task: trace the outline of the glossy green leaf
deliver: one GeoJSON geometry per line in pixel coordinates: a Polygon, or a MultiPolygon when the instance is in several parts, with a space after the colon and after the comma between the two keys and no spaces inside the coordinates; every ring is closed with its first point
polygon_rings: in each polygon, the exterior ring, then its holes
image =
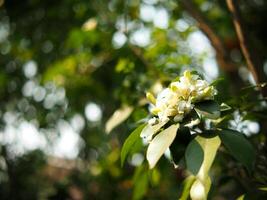
{"type": "Polygon", "coordinates": [[[186,127],[180,127],[177,132],[177,134],[174,141],[173,142],[170,147],[171,154],[174,164],[178,165],[181,159],[184,157],[185,151],[188,145],[191,141],[191,134],[188,128],[186,127]]]}
{"type": "Polygon", "coordinates": [[[129,136],[124,143],[121,151],[121,165],[123,166],[125,160],[128,154],[131,150],[131,149],[135,143],[139,140],[141,140],[140,135],[141,132],[146,125],[147,124],[143,124],[141,125],[134,130],[129,136]]]}
{"type": "Polygon", "coordinates": [[[186,149],[185,155],[186,165],[187,169],[193,174],[196,175],[198,172],[200,168],[204,158],[204,154],[203,150],[200,145],[195,138],[189,144],[187,148],[186,149]]]}
{"type": "Polygon", "coordinates": [[[237,159],[239,161],[250,171],[252,170],[255,159],[255,152],[252,145],[249,142],[245,137],[243,134],[233,130],[221,130],[219,134],[220,139],[221,137],[222,142],[226,148],[227,148],[231,155],[237,159]]]}
{"type": "Polygon", "coordinates": [[[211,100],[207,100],[202,102],[196,103],[194,108],[195,110],[198,114],[207,118],[214,119],[216,119],[220,117],[220,108],[219,104],[215,101],[211,100]]]}

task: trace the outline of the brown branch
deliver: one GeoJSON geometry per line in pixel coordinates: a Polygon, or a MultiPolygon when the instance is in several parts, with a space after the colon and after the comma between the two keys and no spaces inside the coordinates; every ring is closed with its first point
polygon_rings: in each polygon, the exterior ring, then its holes
{"type": "Polygon", "coordinates": [[[229,72],[233,72],[237,70],[237,66],[231,61],[229,54],[221,38],[220,37],[209,22],[201,12],[191,0],[180,0],[180,1],[182,5],[185,9],[196,21],[198,26],[209,39],[212,45],[216,51],[216,58],[220,67],[224,70],[223,71],[229,72]]]}
{"type": "MultiPolygon", "coordinates": [[[[258,57],[260,57],[257,53],[257,51],[252,45],[250,42],[249,36],[241,16],[239,6],[238,8],[237,1],[235,0],[226,0],[228,8],[232,15],[233,19],[233,21],[237,36],[239,40],[241,49],[245,58],[248,67],[254,78],[256,83],[259,84],[265,82],[266,80],[263,69],[263,63],[261,59],[258,57]]],[[[265,96],[267,95],[267,91],[265,90],[264,89],[263,94],[265,96]]]]}
{"type": "Polygon", "coordinates": [[[0,7],[4,4],[4,0],[0,0],[0,7]]]}

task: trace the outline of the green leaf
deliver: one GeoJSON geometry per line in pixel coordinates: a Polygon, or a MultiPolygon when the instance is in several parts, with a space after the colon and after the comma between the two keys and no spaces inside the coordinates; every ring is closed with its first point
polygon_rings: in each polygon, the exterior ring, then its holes
{"type": "Polygon", "coordinates": [[[207,199],[209,190],[210,190],[211,182],[209,175],[209,171],[215,158],[218,149],[221,143],[220,138],[217,136],[210,137],[212,136],[210,134],[209,137],[196,136],[195,141],[192,148],[194,148],[187,157],[187,167],[193,168],[194,172],[198,169],[199,169],[196,175],[196,180],[193,184],[190,190],[190,193],[191,199],[207,199]],[[198,145],[195,143],[198,143],[204,154],[200,168],[199,165],[200,158],[197,162],[199,163],[194,162],[193,158],[194,159],[196,159],[196,155],[192,154],[195,153],[197,154],[197,149],[199,149],[198,145]]]}
{"type": "Polygon", "coordinates": [[[188,128],[186,127],[180,127],[177,132],[177,134],[174,141],[173,142],[170,147],[171,155],[174,163],[177,165],[184,156],[186,148],[191,141],[191,134],[188,128]]]}
{"type": "Polygon", "coordinates": [[[133,110],[133,107],[132,107],[125,105],[119,109],[115,111],[106,123],[105,128],[106,133],[109,134],[113,129],[119,125],[129,117],[133,110]]]}
{"type": "Polygon", "coordinates": [[[141,125],[134,130],[129,136],[124,143],[121,151],[121,166],[123,166],[125,160],[128,154],[131,150],[131,149],[138,140],[141,140],[140,135],[141,132],[146,125],[147,124],[143,124],[141,125]]]}
{"type": "Polygon", "coordinates": [[[197,103],[196,103],[194,108],[195,110],[198,114],[207,118],[214,119],[216,119],[220,117],[220,108],[219,104],[215,101],[211,100],[206,100],[208,101],[204,101],[197,103]]]}
{"type": "Polygon", "coordinates": [[[153,168],[155,169],[149,171],[149,179],[152,186],[156,186],[160,184],[161,176],[160,172],[157,168],[153,168]]]}
{"type": "Polygon", "coordinates": [[[219,85],[217,84],[221,82],[224,81],[224,78],[217,78],[219,79],[215,79],[210,85],[210,86],[214,86],[219,85]]]}
{"type": "Polygon", "coordinates": [[[133,198],[133,200],[137,200],[142,199],[142,198],[145,194],[147,190],[148,186],[148,177],[147,173],[142,173],[137,180],[134,185],[133,198]]]}
{"type": "Polygon", "coordinates": [[[173,142],[176,136],[178,128],[179,128],[179,124],[176,124],[172,125],[155,136],[149,145],[147,151],[146,157],[148,161],[150,170],[151,169],[154,168],[154,167],[160,158],[173,142]]]}
{"type": "Polygon", "coordinates": [[[228,150],[233,157],[234,157],[239,161],[251,172],[255,159],[255,152],[253,148],[253,147],[244,136],[243,134],[233,130],[221,130],[219,134],[219,136],[221,139],[224,145],[228,150]]]}
{"type": "Polygon", "coordinates": [[[210,137],[206,137],[197,136],[196,139],[197,141],[200,145],[204,153],[204,159],[200,169],[197,175],[199,179],[200,179],[203,181],[208,177],[208,173],[211,166],[214,160],[218,149],[221,143],[220,137],[216,136],[211,137],[212,135],[208,136],[210,137]]]}
{"type": "Polygon", "coordinates": [[[190,192],[190,189],[195,180],[195,177],[191,175],[192,176],[189,176],[184,180],[183,185],[183,190],[180,198],[178,199],[181,200],[187,200],[189,196],[190,192]]]}
{"type": "Polygon", "coordinates": [[[148,186],[148,178],[147,167],[146,169],[145,165],[142,165],[137,168],[136,167],[135,173],[133,179],[134,184],[133,193],[133,199],[136,200],[142,199],[142,198],[145,194],[147,190],[148,186]]]}
{"type": "Polygon", "coordinates": [[[200,168],[204,158],[204,153],[200,145],[197,141],[195,137],[189,144],[186,150],[185,154],[186,166],[187,168],[192,174],[197,175],[198,172],[200,168]]]}

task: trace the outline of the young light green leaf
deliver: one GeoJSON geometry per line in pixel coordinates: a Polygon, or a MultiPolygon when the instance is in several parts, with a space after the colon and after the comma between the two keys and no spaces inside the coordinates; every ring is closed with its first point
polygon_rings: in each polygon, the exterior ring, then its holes
{"type": "Polygon", "coordinates": [[[115,111],[106,123],[105,128],[106,133],[109,134],[113,129],[124,121],[129,117],[133,110],[133,107],[127,106],[126,105],[122,107],[115,111]]]}
{"type": "Polygon", "coordinates": [[[200,145],[203,150],[204,154],[204,159],[200,169],[197,175],[198,178],[204,182],[204,180],[208,177],[208,173],[212,164],[214,160],[218,149],[221,143],[221,141],[219,137],[218,136],[212,137],[205,137],[197,136],[196,139],[197,141],[200,145]]]}
{"type": "Polygon", "coordinates": [[[212,119],[216,119],[220,117],[220,108],[219,104],[215,101],[211,100],[207,100],[202,102],[196,103],[194,108],[197,113],[202,116],[212,119]]]}
{"type": "Polygon", "coordinates": [[[194,182],[190,191],[190,195],[192,199],[201,200],[206,199],[211,185],[211,181],[209,176],[208,174],[212,164],[214,160],[218,149],[221,143],[220,139],[218,136],[210,137],[204,137],[198,136],[192,141],[196,141],[192,143],[192,147],[189,147],[188,153],[186,156],[187,168],[195,170],[199,169],[196,175],[196,181],[194,182]],[[196,155],[192,155],[199,149],[199,146],[200,146],[203,152],[203,160],[200,167],[199,168],[199,164],[200,158],[195,165],[193,160],[196,155]],[[200,144],[198,146],[196,143],[200,144]]]}
{"type": "Polygon", "coordinates": [[[239,161],[250,171],[252,170],[255,158],[255,152],[253,148],[253,147],[244,136],[243,134],[233,130],[221,130],[219,134],[220,139],[221,137],[222,142],[226,148],[227,148],[231,155],[237,159],[239,161]]]}
{"type": "Polygon", "coordinates": [[[141,132],[146,125],[147,124],[143,124],[141,125],[134,130],[129,136],[124,143],[121,151],[121,165],[122,167],[127,156],[131,149],[138,140],[141,140],[140,135],[141,132]]]}
{"type": "Polygon", "coordinates": [[[175,124],[177,125],[172,125],[155,136],[151,142],[148,147],[146,156],[149,164],[150,169],[152,169],[156,164],[160,158],[169,147],[172,143],[175,138],[177,131],[179,127],[179,124],[175,124]]]}

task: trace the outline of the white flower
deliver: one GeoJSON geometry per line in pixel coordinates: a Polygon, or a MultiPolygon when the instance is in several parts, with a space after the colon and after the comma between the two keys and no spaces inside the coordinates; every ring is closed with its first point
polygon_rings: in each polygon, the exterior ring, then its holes
{"type": "MultiPolygon", "coordinates": [[[[179,81],[172,82],[169,87],[164,89],[158,94],[156,99],[152,93],[147,93],[147,98],[152,104],[151,113],[155,116],[149,120],[147,126],[141,131],[141,136],[149,145],[147,152],[147,159],[149,163],[150,168],[153,168],[159,159],[166,150],[170,146],[176,135],[177,130],[179,127],[179,122],[182,122],[186,114],[190,113],[194,106],[194,103],[203,100],[213,99],[216,92],[215,88],[213,86],[209,86],[208,82],[200,79],[199,75],[194,75],[189,71],[185,71],[182,77],[180,77],[179,81]],[[172,119],[176,124],[171,125],[166,129],[158,133],[163,126],[167,124],[172,119]],[[152,137],[157,134],[154,138],[152,137]]],[[[201,121],[196,120],[186,125],[189,127],[192,127],[196,125],[201,121]]]]}
{"type": "Polygon", "coordinates": [[[159,93],[156,99],[151,93],[147,93],[147,97],[153,105],[151,111],[154,115],[158,117],[159,121],[163,121],[166,122],[173,118],[177,122],[181,121],[185,115],[191,111],[193,107],[193,103],[201,100],[205,100],[212,99],[216,93],[216,91],[213,86],[209,86],[208,82],[200,79],[199,75],[192,75],[190,71],[185,71],[182,77],[177,81],[171,83],[169,88],[166,88],[159,93]]]}
{"type": "Polygon", "coordinates": [[[158,123],[158,119],[155,117],[151,118],[148,122],[148,124],[152,126],[153,125],[157,124],[158,123]]]}

